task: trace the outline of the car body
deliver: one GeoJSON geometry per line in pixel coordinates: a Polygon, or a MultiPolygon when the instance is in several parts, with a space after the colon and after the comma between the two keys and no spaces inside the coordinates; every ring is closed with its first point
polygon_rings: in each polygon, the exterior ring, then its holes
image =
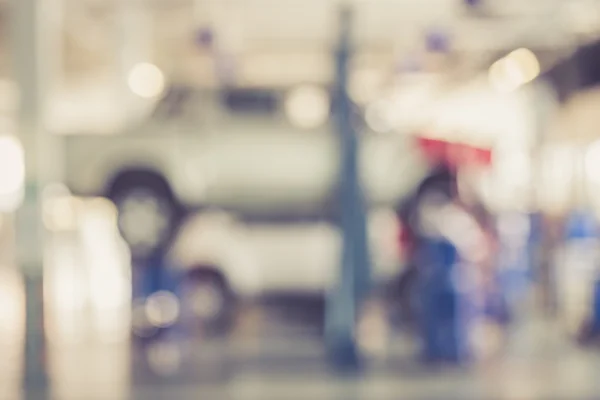
{"type": "MultiPolygon", "coordinates": [[[[169,249],[175,264],[187,272],[194,284],[193,292],[212,293],[222,304],[233,296],[254,296],[272,292],[321,292],[333,283],[339,263],[342,239],[336,224],[338,209],[337,187],[340,161],[339,138],[329,123],[319,129],[305,130],[250,117],[243,119],[231,119],[216,130],[178,123],[145,123],[120,135],[66,136],[66,183],[75,195],[109,197],[117,206],[121,233],[130,246],[134,258],[169,249]]],[[[369,233],[375,280],[380,281],[396,272],[399,264],[397,222],[393,207],[414,189],[427,171],[426,163],[413,140],[397,135],[378,135],[360,134],[360,173],[368,206],[369,233]]],[[[199,303],[211,303],[210,296],[200,296],[199,303]]]]}

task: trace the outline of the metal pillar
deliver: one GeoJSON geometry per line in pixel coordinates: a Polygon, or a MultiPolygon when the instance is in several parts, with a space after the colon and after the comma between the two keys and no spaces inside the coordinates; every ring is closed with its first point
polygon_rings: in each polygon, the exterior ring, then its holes
{"type": "Polygon", "coordinates": [[[13,0],[11,10],[12,57],[14,64],[13,72],[20,92],[20,101],[18,111],[18,131],[25,153],[26,180],[24,201],[16,216],[17,259],[23,273],[26,305],[25,364],[23,378],[25,387],[36,392],[36,396],[46,392],[47,378],[45,367],[45,348],[43,282],[43,232],[41,224],[41,190],[42,186],[41,165],[45,156],[43,151],[46,139],[43,134],[42,117],[44,93],[42,69],[45,61],[41,55],[41,40],[45,32],[42,28],[42,0],[13,0]]]}
{"type": "Polygon", "coordinates": [[[356,369],[361,362],[355,339],[356,320],[360,303],[367,291],[370,279],[370,260],[367,241],[365,203],[360,185],[359,166],[359,141],[352,122],[351,104],[348,93],[348,66],[351,53],[351,22],[352,14],[350,8],[342,8],[340,18],[340,39],[336,57],[337,87],[335,100],[337,106],[335,115],[340,138],[341,156],[339,191],[340,221],[343,237],[343,251],[339,278],[328,297],[326,320],[326,337],[330,358],[334,366],[345,369],[356,369]]]}

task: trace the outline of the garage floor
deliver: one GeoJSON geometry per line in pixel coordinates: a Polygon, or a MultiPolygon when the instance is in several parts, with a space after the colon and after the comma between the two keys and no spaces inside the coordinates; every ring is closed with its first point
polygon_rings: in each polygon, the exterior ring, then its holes
{"type": "MultiPolygon", "coordinates": [[[[402,336],[394,338],[385,351],[372,359],[360,376],[346,377],[334,373],[327,367],[321,342],[316,336],[304,334],[290,335],[235,336],[228,339],[187,339],[175,336],[143,346],[131,344],[127,341],[109,343],[91,340],[68,344],[51,344],[47,352],[52,398],[59,400],[74,399],[262,399],[466,399],[597,399],[600,393],[600,381],[597,377],[600,366],[600,348],[583,349],[571,344],[550,322],[530,321],[520,328],[505,351],[498,358],[468,367],[438,366],[434,368],[420,364],[415,360],[414,341],[402,336]]],[[[19,399],[17,364],[3,357],[0,378],[0,399],[19,399]]],[[[39,390],[29,390],[27,398],[39,398],[39,390]]]]}

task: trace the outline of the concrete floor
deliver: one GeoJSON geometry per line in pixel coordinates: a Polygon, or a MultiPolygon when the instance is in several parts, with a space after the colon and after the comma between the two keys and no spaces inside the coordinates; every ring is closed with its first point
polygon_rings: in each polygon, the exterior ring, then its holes
{"type": "MultiPolygon", "coordinates": [[[[133,346],[126,341],[119,343],[89,343],[50,345],[48,355],[52,399],[60,400],[103,399],[161,399],[326,399],[500,399],[513,400],[546,399],[591,399],[600,397],[600,381],[597,377],[600,366],[600,349],[582,349],[572,344],[550,322],[527,323],[515,336],[506,350],[495,359],[460,368],[451,366],[427,367],[415,361],[411,341],[397,337],[384,353],[373,357],[362,375],[344,378],[327,368],[321,343],[318,339],[304,335],[284,337],[280,335],[226,340],[165,340],[146,347],[133,346]]],[[[16,384],[5,381],[13,373],[0,375],[2,389],[12,387],[12,391],[4,390],[0,399],[20,399],[16,384]]],[[[38,390],[29,390],[27,398],[42,398],[38,390]]]]}

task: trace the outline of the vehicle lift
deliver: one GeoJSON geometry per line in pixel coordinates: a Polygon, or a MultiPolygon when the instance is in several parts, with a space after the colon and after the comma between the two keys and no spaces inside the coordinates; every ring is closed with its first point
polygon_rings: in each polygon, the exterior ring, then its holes
{"type": "Polygon", "coordinates": [[[357,371],[362,363],[355,336],[358,315],[362,301],[367,293],[370,285],[370,259],[367,240],[365,201],[361,189],[359,171],[359,140],[352,122],[352,107],[348,92],[349,62],[351,54],[351,35],[352,13],[350,7],[342,7],[340,15],[340,32],[338,48],[336,54],[336,88],[334,102],[337,106],[334,111],[341,151],[339,184],[338,189],[340,215],[339,219],[343,240],[342,258],[338,278],[327,298],[325,321],[326,344],[329,358],[333,366],[344,371],[357,371]]]}

